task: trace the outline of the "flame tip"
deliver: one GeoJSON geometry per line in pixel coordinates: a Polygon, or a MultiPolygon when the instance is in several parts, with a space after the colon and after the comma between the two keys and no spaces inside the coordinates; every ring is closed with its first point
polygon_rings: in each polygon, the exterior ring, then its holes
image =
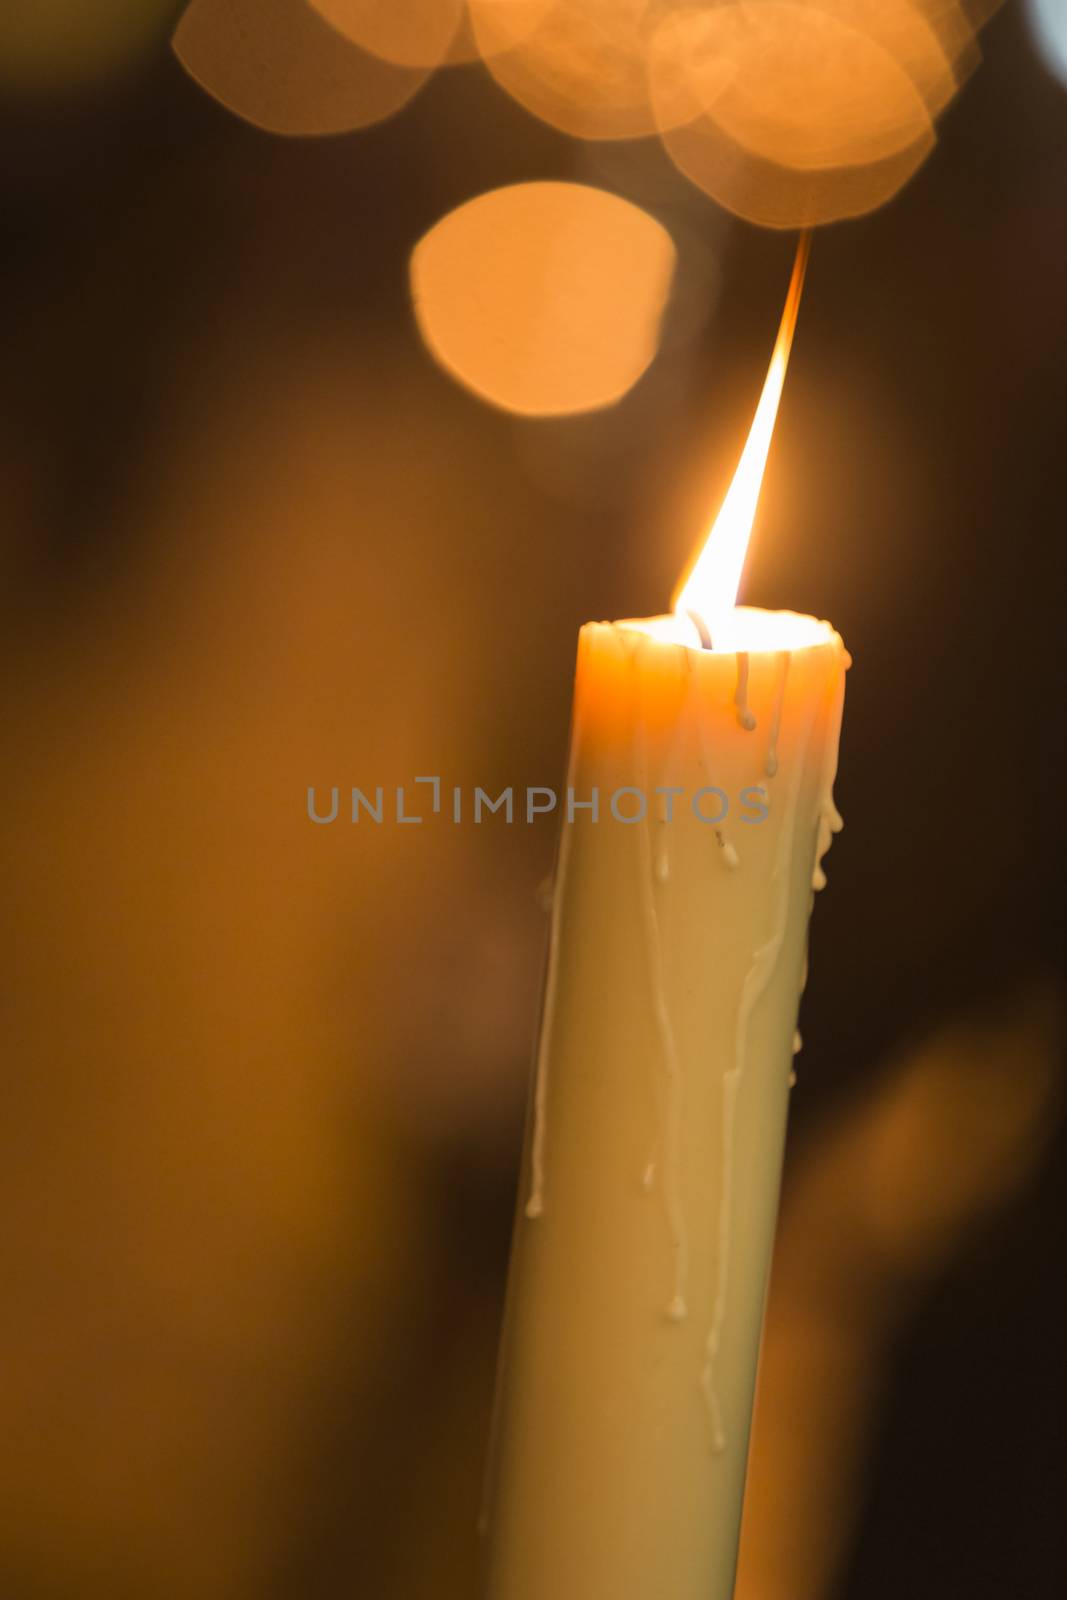
{"type": "Polygon", "coordinates": [[[806,228],[799,236],[793,270],[775,345],[751,428],[735,474],[708,537],[676,591],[672,604],[676,613],[699,616],[713,634],[721,627],[723,617],[734,609],[762,485],[788,364],[812,243],[812,231],[806,228]]]}

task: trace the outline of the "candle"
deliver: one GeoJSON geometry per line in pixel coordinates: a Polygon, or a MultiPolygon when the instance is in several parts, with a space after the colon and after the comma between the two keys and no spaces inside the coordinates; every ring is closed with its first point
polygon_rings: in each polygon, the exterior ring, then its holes
{"type": "Polygon", "coordinates": [[[765,388],[737,474],[707,544],[678,593],[673,616],[582,627],[538,1060],[509,1281],[484,1532],[489,1600],[724,1600],[732,1593],[759,1338],[773,1236],[810,912],[825,850],[840,821],[832,801],[847,654],[833,627],[809,617],[734,606],[789,353],[806,259],[802,245],[765,388]]]}

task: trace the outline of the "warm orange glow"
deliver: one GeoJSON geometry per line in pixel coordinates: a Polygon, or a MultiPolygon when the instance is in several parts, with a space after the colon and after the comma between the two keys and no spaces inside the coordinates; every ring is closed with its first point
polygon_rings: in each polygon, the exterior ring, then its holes
{"type": "Polygon", "coordinates": [[[679,617],[694,613],[703,620],[714,641],[721,636],[734,608],[763,480],[765,468],[784,383],[799,307],[810,246],[810,233],[800,238],[793,274],[771,362],[750,433],[733,480],[711,532],[674,598],[674,608],[679,617]]]}
{"type": "Polygon", "coordinates": [[[676,252],[667,230],[644,210],[614,194],[587,185],[541,181],[502,187],[463,204],[438,222],[415,247],[410,265],[417,326],[430,353],[456,380],[493,405],[526,416],[559,416],[591,410],[617,402],[640,378],[658,351],[662,315],[672,281],[676,252]]]}
{"type": "Polygon", "coordinates": [[[344,37],[368,52],[394,64],[409,67],[435,67],[445,60],[465,13],[465,0],[384,0],[332,0],[310,0],[313,8],[344,37]]]}
{"type": "Polygon", "coordinates": [[[888,30],[892,17],[902,21],[891,0],[878,0],[869,19],[860,0],[836,0],[837,10],[847,5],[846,16],[835,15],[835,0],[802,6],[793,0],[767,0],[761,5],[724,4],[707,10],[672,12],[657,35],[653,66],[653,90],[657,105],[665,102],[665,128],[677,123],[683,83],[702,117],[755,157],[804,173],[844,167],[865,167],[891,156],[931,131],[930,100],[942,106],[954,85],[950,65],[933,32],[909,9],[903,37],[888,30]]]}
{"type": "Polygon", "coordinates": [[[190,76],[234,114],[267,131],[292,136],[334,134],[368,126],[390,117],[406,104],[429,76],[429,68],[402,67],[356,47],[303,0],[191,0],[171,40],[174,51],[190,76]]]}
{"type": "Polygon", "coordinates": [[[656,132],[656,120],[650,101],[648,79],[648,37],[653,0],[558,0],[546,6],[545,0],[468,0],[474,34],[488,69],[509,95],[540,119],[576,137],[588,139],[628,139],[656,132]]]}
{"type": "MultiPolygon", "coordinates": [[[[479,58],[503,89],[533,115],[564,132],[584,140],[628,140],[657,133],[677,169],[724,208],[762,226],[799,231],[873,210],[894,196],[913,176],[936,144],[936,121],[979,58],[975,34],[1000,0],[721,0],[699,5],[690,0],[190,0],[173,38],[176,53],[192,77],[231,110],[259,127],[290,135],[338,133],[380,122],[405,105],[434,70],[479,58]]],[[[49,0],[40,29],[21,17],[34,8],[23,0],[12,43],[0,21],[0,78],[32,66],[78,11],[76,0],[49,0]]],[[[162,5],[162,0],[97,0],[109,13],[162,5]]]]}

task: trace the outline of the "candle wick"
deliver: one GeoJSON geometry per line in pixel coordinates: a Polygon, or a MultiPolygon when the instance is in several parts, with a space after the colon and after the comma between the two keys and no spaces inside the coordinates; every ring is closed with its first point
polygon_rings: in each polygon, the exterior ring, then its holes
{"type": "Polygon", "coordinates": [[[690,609],[686,613],[696,629],[700,638],[702,649],[710,651],[714,648],[711,635],[706,623],[701,615],[694,610],[690,609]]]}

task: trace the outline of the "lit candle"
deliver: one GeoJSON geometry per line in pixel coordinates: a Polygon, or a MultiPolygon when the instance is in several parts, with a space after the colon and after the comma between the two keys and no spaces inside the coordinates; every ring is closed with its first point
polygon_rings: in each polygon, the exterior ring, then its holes
{"type": "Polygon", "coordinates": [[[760,1330],[773,1237],[810,911],[837,816],[832,800],[847,654],[833,627],[809,617],[734,607],[795,325],[807,249],[802,245],[765,388],[737,474],[707,544],[678,593],[673,616],[582,628],[540,1044],[509,1282],[485,1527],[489,1600],[724,1600],[732,1593],[760,1330]]]}

